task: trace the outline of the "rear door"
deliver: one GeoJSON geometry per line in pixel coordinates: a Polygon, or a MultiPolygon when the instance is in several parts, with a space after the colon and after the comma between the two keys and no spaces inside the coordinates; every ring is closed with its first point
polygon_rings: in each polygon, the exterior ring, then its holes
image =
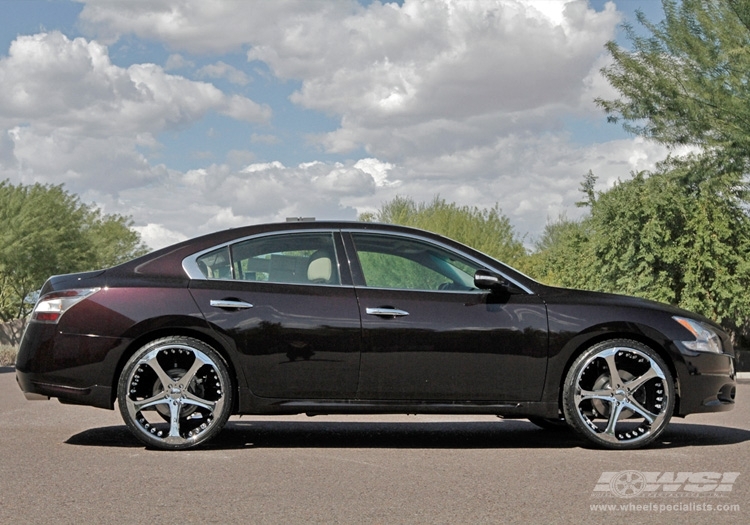
{"type": "Polygon", "coordinates": [[[256,396],[278,398],[325,399],[351,397],[356,393],[360,353],[361,331],[358,307],[348,267],[340,265],[340,255],[343,250],[338,232],[299,232],[264,235],[240,241],[199,256],[195,262],[205,278],[191,281],[190,290],[207,320],[234,340],[240,355],[240,364],[249,382],[248,387],[256,396]]]}

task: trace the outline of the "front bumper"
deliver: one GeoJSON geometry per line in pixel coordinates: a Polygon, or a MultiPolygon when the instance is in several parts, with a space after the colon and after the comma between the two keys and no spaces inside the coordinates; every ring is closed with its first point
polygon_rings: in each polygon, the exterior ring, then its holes
{"type": "Polygon", "coordinates": [[[678,371],[679,405],[676,415],[683,416],[694,413],[719,412],[731,410],[734,406],[736,393],[736,375],[733,356],[725,354],[719,354],[700,353],[697,355],[685,356],[685,361],[678,371]]]}

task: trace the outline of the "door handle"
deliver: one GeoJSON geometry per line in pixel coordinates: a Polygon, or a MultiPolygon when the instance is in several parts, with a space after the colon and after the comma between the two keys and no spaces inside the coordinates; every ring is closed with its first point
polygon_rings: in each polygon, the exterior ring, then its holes
{"type": "Polygon", "coordinates": [[[245,309],[252,308],[253,305],[244,301],[238,300],[225,299],[217,300],[212,299],[210,302],[210,306],[212,307],[230,309],[245,309]]]}
{"type": "Polygon", "coordinates": [[[404,310],[388,307],[384,307],[370,308],[366,308],[366,314],[371,315],[389,317],[400,317],[407,316],[410,314],[404,310]]]}

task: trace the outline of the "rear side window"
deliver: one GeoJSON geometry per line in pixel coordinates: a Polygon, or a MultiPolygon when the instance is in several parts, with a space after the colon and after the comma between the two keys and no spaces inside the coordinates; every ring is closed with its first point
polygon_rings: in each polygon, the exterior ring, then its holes
{"type": "Polygon", "coordinates": [[[306,284],[340,284],[339,271],[332,233],[298,233],[267,236],[246,240],[204,255],[197,259],[198,267],[208,279],[230,279],[247,281],[306,284]]]}
{"type": "Polygon", "coordinates": [[[228,246],[204,255],[197,259],[197,265],[202,274],[209,279],[232,279],[232,273],[228,246]]]}

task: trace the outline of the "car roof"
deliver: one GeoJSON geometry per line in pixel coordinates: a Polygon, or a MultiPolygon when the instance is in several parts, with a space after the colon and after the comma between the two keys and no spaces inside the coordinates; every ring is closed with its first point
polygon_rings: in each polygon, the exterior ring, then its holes
{"type": "Polygon", "coordinates": [[[461,249],[468,248],[456,241],[434,233],[411,227],[382,223],[356,221],[304,220],[290,220],[285,222],[257,224],[223,230],[195,237],[155,251],[122,264],[110,270],[113,274],[125,274],[134,273],[142,275],[152,275],[184,277],[181,267],[182,260],[192,254],[239,239],[266,233],[313,230],[344,230],[381,231],[414,235],[434,240],[461,249]]]}

